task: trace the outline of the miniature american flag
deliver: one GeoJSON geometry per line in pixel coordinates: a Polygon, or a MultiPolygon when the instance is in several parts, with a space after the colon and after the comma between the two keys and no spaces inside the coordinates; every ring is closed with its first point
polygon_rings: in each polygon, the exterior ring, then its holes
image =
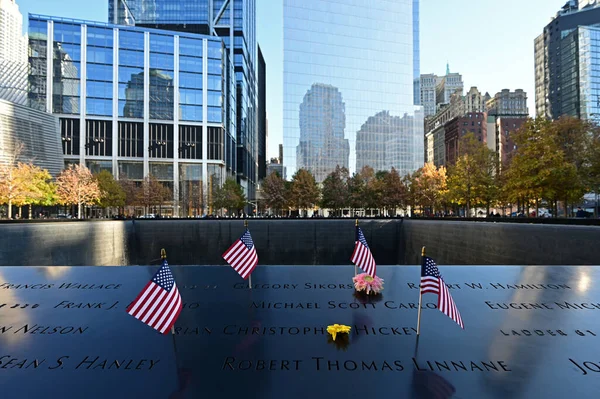
{"type": "Polygon", "coordinates": [[[247,228],[245,233],[235,242],[232,245],[222,256],[240,275],[243,279],[247,279],[258,264],[258,256],[249,231],[247,228]]]}
{"type": "Polygon", "coordinates": [[[173,276],[165,258],[161,267],[136,298],[126,309],[129,314],[163,334],[167,334],[177,319],[182,309],[182,301],[173,276]]]}
{"type": "Polygon", "coordinates": [[[356,228],[356,235],[355,248],[351,260],[354,263],[372,277],[375,277],[376,273],[376,264],[368,245],[365,237],[360,227],[358,225],[356,228]]]}
{"type": "Polygon", "coordinates": [[[421,294],[429,293],[438,294],[438,309],[452,319],[464,329],[464,327],[462,319],[454,301],[440,273],[434,260],[428,257],[423,257],[421,276],[421,294]]]}

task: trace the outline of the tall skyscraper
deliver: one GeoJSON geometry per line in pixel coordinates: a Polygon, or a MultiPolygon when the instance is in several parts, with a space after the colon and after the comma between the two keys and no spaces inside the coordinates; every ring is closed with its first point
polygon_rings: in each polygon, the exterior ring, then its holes
{"type": "Polygon", "coordinates": [[[266,63],[261,50],[259,46],[258,51],[258,65],[257,80],[258,84],[257,91],[258,102],[257,123],[258,132],[257,136],[258,142],[257,154],[258,168],[258,182],[267,176],[266,166],[267,168],[267,134],[268,132],[266,110],[266,63]]]}
{"type": "Polygon", "coordinates": [[[544,29],[543,33],[535,39],[535,77],[536,115],[556,119],[563,115],[567,115],[600,121],[600,96],[597,91],[600,81],[597,70],[600,70],[600,62],[598,57],[600,53],[600,2],[588,0],[570,0],[559,10],[554,18],[544,29]]]}
{"type": "Polygon", "coordinates": [[[27,100],[27,39],[22,32],[22,15],[15,0],[0,0],[0,99],[4,99],[9,101],[21,104],[25,104],[27,100]]]}
{"type": "Polygon", "coordinates": [[[230,130],[234,123],[236,106],[234,100],[236,91],[234,67],[221,39],[213,36],[29,15],[30,75],[29,101],[31,106],[58,115],[60,122],[60,131],[65,163],[82,163],[94,171],[109,170],[115,177],[138,181],[151,174],[174,191],[172,204],[165,204],[163,210],[178,216],[194,216],[212,211],[209,205],[212,189],[222,183],[225,177],[235,175],[235,131],[230,130]]]}
{"type": "Polygon", "coordinates": [[[267,131],[258,129],[257,76],[256,5],[256,0],[109,0],[109,21],[114,23],[202,34],[221,37],[229,53],[229,58],[234,62],[237,90],[233,93],[237,110],[235,119],[231,121],[230,130],[236,132],[235,140],[236,150],[235,159],[238,182],[242,185],[249,199],[255,199],[256,184],[258,177],[258,144],[261,140],[258,135],[267,131]]]}
{"type": "Polygon", "coordinates": [[[348,168],[348,162],[350,150],[348,141],[344,136],[345,122],[345,105],[342,98],[342,93],[336,88],[330,85],[315,83],[307,92],[299,108],[300,139],[296,151],[297,167],[310,170],[318,183],[322,182],[332,170],[338,166],[348,168]]]}
{"type": "MultiPolygon", "coordinates": [[[[284,0],[284,133],[285,163],[289,177],[300,167],[311,169],[317,167],[304,151],[302,109],[306,96],[317,84],[335,87],[343,98],[345,113],[344,139],[348,139],[350,151],[348,164],[352,173],[375,158],[364,158],[372,153],[371,148],[385,149],[385,162],[378,162],[377,169],[397,168],[400,173],[409,173],[423,165],[424,154],[423,113],[417,103],[417,89],[419,77],[419,0],[284,0]],[[389,126],[368,121],[379,120],[382,114],[389,114],[389,118],[401,118],[403,127],[392,132],[389,126]]],[[[319,173],[330,173],[336,165],[331,163],[319,173]]],[[[317,139],[313,142],[326,142],[324,137],[317,139]]]]}

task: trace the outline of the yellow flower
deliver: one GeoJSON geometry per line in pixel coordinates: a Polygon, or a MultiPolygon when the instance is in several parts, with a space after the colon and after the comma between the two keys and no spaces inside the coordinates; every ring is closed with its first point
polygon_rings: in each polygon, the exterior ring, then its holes
{"type": "Polygon", "coordinates": [[[327,327],[327,332],[332,335],[333,340],[335,341],[336,339],[336,335],[339,333],[349,333],[352,327],[348,326],[336,324],[335,324],[327,327]]]}

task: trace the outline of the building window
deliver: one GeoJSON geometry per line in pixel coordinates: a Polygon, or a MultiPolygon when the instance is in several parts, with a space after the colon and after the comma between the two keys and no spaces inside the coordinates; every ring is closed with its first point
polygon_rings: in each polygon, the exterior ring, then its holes
{"type": "Polygon", "coordinates": [[[119,173],[119,179],[121,180],[125,179],[134,180],[139,180],[137,181],[143,180],[144,176],[143,175],[143,162],[132,162],[118,161],[119,173]]]}
{"type": "Polygon", "coordinates": [[[118,155],[121,157],[143,157],[143,135],[144,137],[143,123],[135,122],[119,122],[118,126],[119,128],[119,148],[118,155]]]}
{"type": "Polygon", "coordinates": [[[173,125],[169,124],[150,124],[149,147],[149,156],[152,158],[173,158],[173,125]]]}
{"type": "Polygon", "coordinates": [[[223,160],[223,129],[215,127],[208,127],[208,160],[223,160]]]}
{"type": "Polygon", "coordinates": [[[193,126],[179,125],[179,157],[182,159],[202,159],[202,126],[193,126]]]}
{"type": "Polygon", "coordinates": [[[112,121],[92,120],[87,120],[86,123],[86,144],[85,142],[86,155],[91,156],[112,156],[112,121]]]}
{"type": "Polygon", "coordinates": [[[64,155],[79,155],[80,153],[79,149],[80,137],[80,119],[73,119],[61,118],[60,121],[61,133],[61,137],[64,155]]]}

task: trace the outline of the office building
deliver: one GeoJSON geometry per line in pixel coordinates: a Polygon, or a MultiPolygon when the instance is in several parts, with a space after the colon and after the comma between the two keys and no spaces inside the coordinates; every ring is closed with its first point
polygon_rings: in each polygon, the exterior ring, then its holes
{"type": "MultiPolygon", "coordinates": [[[[326,164],[310,164],[319,160],[311,154],[327,153],[327,148],[306,147],[312,157],[306,157],[302,117],[305,96],[317,85],[335,87],[339,92],[344,102],[345,126],[342,139],[340,134],[341,118],[331,118],[333,124],[329,131],[336,131],[336,140],[348,140],[349,150],[348,164],[351,174],[367,164],[378,170],[388,170],[393,167],[406,174],[422,167],[424,159],[423,111],[416,104],[418,99],[419,61],[419,0],[388,1],[382,0],[284,0],[284,146],[286,153],[285,165],[290,176],[300,167],[322,168],[318,174],[325,175],[332,171],[338,163],[345,164],[343,146],[337,149],[337,161],[326,164]],[[398,126],[388,126],[377,121],[390,121],[398,126]]],[[[313,140],[316,145],[326,145],[327,139],[313,140]]]]}
{"type": "Polygon", "coordinates": [[[463,116],[457,117],[446,123],[444,127],[445,133],[445,160],[444,164],[447,166],[454,165],[461,154],[460,145],[460,139],[468,133],[473,133],[476,139],[480,142],[486,144],[487,142],[487,114],[484,112],[469,112],[463,116]]]}
{"type": "Polygon", "coordinates": [[[63,169],[64,164],[60,138],[58,117],[48,113],[15,103],[0,99],[0,164],[9,162],[18,146],[22,145],[22,151],[18,159],[19,162],[32,163],[41,168],[48,170],[53,177],[57,177],[63,169]]]}
{"type": "Polygon", "coordinates": [[[527,95],[523,90],[518,89],[513,92],[507,89],[504,89],[487,102],[488,114],[487,119],[488,143],[488,147],[497,153],[500,169],[508,162],[510,155],[516,148],[513,139],[513,134],[526,123],[529,117],[529,111],[527,105],[527,95]]]}
{"type": "Polygon", "coordinates": [[[27,39],[22,32],[22,15],[15,0],[0,0],[0,98],[9,101],[20,104],[26,104],[27,98],[27,39]]]}
{"type": "Polygon", "coordinates": [[[464,84],[462,80],[462,75],[450,72],[449,64],[446,68],[446,75],[442,76],[438,76],[434,74],[422,74],[420,77],[420,103],[424,109],[424,113],[426,118],[437,113],[440,105],[449,103],[453,94],[463,95],[464,84]]]}
{"type": "Polygon", "coordinates": [[[560,9],[550,23],[544,27],[543,33],[535,39],[535,61],[536,115],[556,119],[563,115],[568,115],[600,122],[600,103],[596,88],[600,82],[597,76],[600,69],[598,34],[598,26],[600,22],[600,2],[596,1],[570,0],[560,9]]]}
{"type": "Polygon", "coordinates": [[[258,182],[266,177],[267,155],[268,132],[266,108],[266,64],[260,47],[258,47],[258,67],[257,80],[258,84],[257,93],[258,99],[257,124],[258,132],[257,136],[258,144],[257,149],[258,171],[258,182]]]}
{"type": "Polygon", "coordinates": [[[420,140],[412,135],[415,130],[419,131],[423,125],[423,116],[422,111],[418,110],[412,115],[394,116],[387,111],[382,111],[371,117],[362,125],[356,136],[356,170],[360,171],[364,166],[369,166],[376,170],[390,170],[394,168],[403,176],[414,171],[415,161],[413,156],[405,156],[406,148],[414,148],[419,147],[425,150],[425,144],[421,145],[420,140]]]}
{"type": "Polygon", "coordinates": [[[312,85],[305,95],[299,110],[300,138],[299,143],[296,148],[296,156],[298,169],[303,168],[309,170],[314,176],[317,183],[321,182],[338,166],[348,168],[350,147],[344,133],[346,119],[345,114],[345,105],[342,98],[342,93],[334,86],[317,83],[312,85]]]}
{"type": "Polygon", "coordinates": [[[492,98],[487,101],[486,106],[488,114],[501,115],[507,116],[511,115],[516,116],[529,116],[529,111],[527,105],[527,94],[522,89],[518,89],[512,92],[508,89],[504,89],[500,92],[499,92],[492,98]]]}
{"type": "Polygon", "coordinates": [[[115,177],[139,181],[150,173],[174,191],[173,204],[166,210],[174,215],[189,216],[208,211],[208,195],[214,186],[221,184],[227,175],[234,175],[235,145],[234,131],[229,130],[235,118],[235,105],[232,101],[235,85],[233,65],[221,39],[211,36],[30,15],[29,22],[30,72],[29,105],[58,116],[65,163],[82,163],[94,171],[109,170],[115,177]],[[190,209],[191,197],[200,198],[190,209]]]}
{"type": "Polygon", "coordinates": [[[496,152],[500,168],[507,164],[511,154],[517,149],[513,139],[515,132],[521,128],[527,121],[528,117],[524,116],[508,115],[490,115],[488,118],[488,147],[496,152]]]}
{"type": "Polygon", "coordinates": [[[487,92],[484,94],[479,91],[476,87],[471,87],[464,97],[465,103],[465,113],[476,113],[487,112],[487,104],[491,97],[487,92]]]}
{"type": "Polygon", "coordinates": [[[275,172],[279,174],[280,177],[285,178],[286,173],[286,169],[284,165],[280,162],[279,158],[271,158],[269,163],[267,165],[267,176],[275,172]]]}
{"type": "Polygon", "coordinates": [[[259,125],[266,122],[257,121],[258,102],[257,97],[257,68],[256,11],[255,0],[109,0],[109,21],[115,23],[176,31],[209,35],[221,38],[235,67],[236,91],[232,92],[236,107],[236,118],[231,121],[229,128],[234,133],[236,149],[235,166],[238,181],[242,186],[249,200],[254,199],[258,174],[258,146],[264,139],[257,134],[266,134],[266,130],[260,130],[259,125]]]}

